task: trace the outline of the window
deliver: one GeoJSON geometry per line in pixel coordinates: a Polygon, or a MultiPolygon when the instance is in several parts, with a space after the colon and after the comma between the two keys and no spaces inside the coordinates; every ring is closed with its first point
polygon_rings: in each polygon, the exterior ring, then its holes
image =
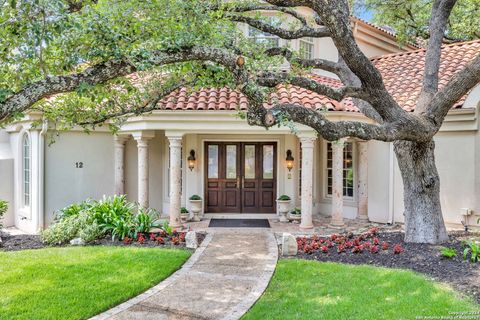
{"type": "MultiPolygon", "coordinates": [[[[255,43],[263,45],[267,47],[278,47],[279,45],[279,37],[266,32],[261,31],[253,27],[249,26],[248,29],[248,37],[254,41],[255,43]]],[[[268,23],[274,26],[279,26],[281,23],[280,19],[276,17],[268,17],[268,21],[265,21],[268,23]]]]}
{"type": "Polygon", "coordinates": [[[313,59],[314,57],[314,39],[311,37],[307,37],[299,40],[299,48],[300,56],[305,59],[313,59]]]}
{"type": "Polygon", "coordinates": [[[22,179],[23,183],[22,184],[23,204],[26,208],[30,206],[30,191],[31,169],[31,148],[30,141],[29,137],[27,133],[24,133],[22,141],[22,179]]]}
{"type": "MultiPolygon", "coordinates": [[[[343,156],[343,195],[347,197],[353,197],[354,193],[354,183],[353,160],[353,143],[349,142],[344,143],[343,156]]],[[[327,142],[327,194],[332,195],[333,174],[332,169],[333,161],[333,157],[332,144],[327,142]]]]}

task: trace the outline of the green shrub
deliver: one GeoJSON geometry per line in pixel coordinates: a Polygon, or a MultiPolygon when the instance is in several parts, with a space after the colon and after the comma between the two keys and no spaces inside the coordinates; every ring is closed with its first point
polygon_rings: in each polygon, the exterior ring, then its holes
{"type": "Polygon", "coordinates": [[[135,237],[137,233],[144,233],[149,231],[155,225],[155,221],[159,215],[154,209],[139,209],[138,214],[135,215],[136,207],[134,203],[128,201],[124,195],[120,196],[105,197],[98,201],[88,199],[80,203],[73,204],[64,208],[57,213],[56,223],[43,232],[43,236],[44,242],[51,245],[67,243],[74,238],[78,237],[82,238],[85,242],[92,242],[108,234],[112,236],[112,240],[118,239],[122,240],[126,237],[135,237]]]}
{"type": "Polygon", "coordinates": [[[290,212],[290,213],[294,215],[301,215],[301,210],[300,208],[296,208],[294,209],[290,212]]]}
{"type": "Polygon", "coordinates": [[[140,208],[138,213],[135,217],[134,221],[135,227],[135,232],[138,233],[145,233],[149,232],[152,227],[156,227],[155,221],[158,219],[159,215],[157,211],[153,209],[148,209],[140,208]]]}
{"type": "Polygon", "coordinates": [[[75,203],[68,206],[60,210],[56,213],[56,220],[59,221],[67,217],[79,215],[82,211],[87,211],[87,212],[91,211],[92,205],[93,207],[96,203],[94,200],[88,199],[80,203],[75,203]]]}
{"type": "Polygon", "coordinates": [[[289,201],[292,199],[287,195],[282,195],[276,200],[283,201],[289,201]]]}
{"type": "Polygon", "coordinates": [[[161,228],[162,228],[162,230],[170,236],[173,234],[173,229],[170,227],[169,222],[170,221],[164,221],[164,222],[161,228]]]}
{"type": "Polygon", "coordinates": [[[440,249],[440,252],[443,257],[451,259],[452,258],[456,256],[457,256],[457,252],[456,252],[455,248],[452,248],[444,247],[440,249]]]}
{"type": "Polygon", "coordinates": [[[188,214],[189,212],[187,208],[185,207],[181,207],[181,214],[188,214]]]}
{"type": "Polygon", "coordinates": [[[464,259],[467,260],[469,253],[470,255],[470,261],[475,263],[476,262],[480,260],[480,244],[477,242],[470,240],[463,243],[463,244],[465,248],[463,254],[464,259]]]}
{"type": "Polygon", "coordinates": [[[42,232],[42,238],[44,242],[49,245],[59,245],[68,243],[71,240],[77,237],[80,229],[83,227],[86,220],[84,217],[80,217],[80,215],[72,215],[61,220],[52,225],[47,229],[42,232]]]}
{"type": "Polygon", "coordinates": [[[190,200],[202,200],[202,198],[198,195],[194,194],[196,195],[192,195],[189,199],[190,200]]]}
{"type": "Polygon", "coordinates": [[[2,221],[3,215],[7,212],[8,208],[8,202],[3,200],[0,200],[0,228],[4,227],[3,226],[2,221]]]}

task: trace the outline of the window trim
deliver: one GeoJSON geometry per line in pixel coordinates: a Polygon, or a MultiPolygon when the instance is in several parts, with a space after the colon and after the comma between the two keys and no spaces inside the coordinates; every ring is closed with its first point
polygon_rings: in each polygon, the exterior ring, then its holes
{"type": "Polygon", "coordinates": [[[306,37],[304,38],[300,38],[299,40],[299,44],[298,51],[300,55],[303,59],[314,59],[315,57],[315,39],[312,37],[306,37]],[[311,56],[307,57],[302,51],[301,45],[303,43],[310,46],[311,46],[311,56]]]}
{"type": "Polygon", "coordinates": [[[32,149],[31,138],[28,132],[24,132],[21,137],[21,197],[21,203],[23,208],[31,208],[32,182],[32,149]],[[26,165],[25,141],[28,141],[28,167],[29,165],[28,172],[28,194],[27,194],[25,186],[26,186],[26,169],[25,163],[26,165]],[[28,203],[25,200],[28,195],[28,203]]]}
{"type": "MultiPolygon", "coordinates": [[[[353,196],[348,196],[344,195],[343,198],[346,202],[353,202],[357,201],[358,187],[357,160],[358,156],[357,155],[357,145],[355,140],[348,139],[344,142],[348,143],[352,143],[352,159],[353,181],[353,196]]],[[[322,145],[323,149],[322,154],[322,169],[323,177],[322,181],[323,189],[323,198],[328,200],[332,200],[332,195],[328,193],[328,174],[327,159],[328,145],[329,141],[324,140],[322,145]]]]}
{"type": "Polygon", "coordinates": [[[269,44],[266,46],[271,47],[277,47],[281,46],[281,38],[275,35],[265,32],[264,32],[249,25],[247,25],[247,38],[253,41],[255,44],[260,45],[266,45],[266,43],[257,41],[260,39],[260,40],[273,41],[271,42],[276,41],[276,45],[271,45],[269,44]]]}

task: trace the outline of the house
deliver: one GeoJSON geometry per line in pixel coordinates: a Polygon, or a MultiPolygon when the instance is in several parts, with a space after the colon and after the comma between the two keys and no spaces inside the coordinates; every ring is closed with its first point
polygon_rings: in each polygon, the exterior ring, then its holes
{"type": "MultiPolygon", "coordinates": [[[[50,224],[56,211],[74,202],[115,194],[127,194],[129,199],[170,215],[173,226],[179,225],[180,206],[188,206],[188,198],[195,194],[204,197],[204,213],[267,215],[274,217],[277,210],[275,199],[282,194],[287,194],[302,211],[301,228],[311,228],[313,215],[340,214],[340,218],[333,222],[340,225],[343,219],[368,219],[375,222],[390,223],[403,221],[403,205],[402,182],[391,143],[347,139],[344,144],[331,143],[320,138],[308,127],[297,125],[294,133],[287,127],[266,129],[251,126],[237,117],[238,109],[247,110],[247,100],[240,94],[225,88],[206,88],[194,93],[182,89],[161,101],[159,110],[150,114],[129,118],[115,137],[105,129],[99,129],[87,135],[80,128],[61,134],[52,145],[48,145],[49,126],[32,127],[32,123],[40,118],[41,114],[31,112],[23,119],[0,130],[0,197],[11,204],[4,223],[34,233],[50,224]],[[341,176],[343,197],[332,208],[333,179],[341,176]]],[[[441,200],[446,223],[459,226],[467,213],[473,213],[469,223],[475,223],[474,215],[480,213],[480,138],[477,112],[480,100],[479,85],[453,107],[436,137],[436,159],[441,181],[441,200]]],[[[411,45],[399,46],[393,33],[353,17],[352,24],[356,40],[365,54],[370,57],[384,77],[387,88],[405,110],[412,111],[421,88],[425,51],[411,45]]],[[[306,90],[290,86],[279,86],[271,101],[300,102],[310,108],[327,108],[327,118],[334,120],[351,120],[368,121],[349,98],[339,103],[306,90]]],[[[440,85],[442,85],[480,52],[480,40],[443,46],[440,85]]],[[[289,41],[290,46],[310,58],[337,59],[337,51],[331,39],[306,39],[289,41]]],[[[245,33],[256,41],[286,45],[282,39],[239,25],[245,33]]],[[[320,82],[335,86],[342,86],[338,79],[326,72],[315,72],[311,77],[320,82]]]]}

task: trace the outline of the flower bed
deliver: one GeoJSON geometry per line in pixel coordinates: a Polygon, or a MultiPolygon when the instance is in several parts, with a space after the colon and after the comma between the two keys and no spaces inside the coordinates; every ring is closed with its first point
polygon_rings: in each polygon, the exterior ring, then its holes
{"type": "Polygon", "coordinates": [[[380,232],[371,229],[366,233],[359,235],[348,234],[344,235],[332,235],[328,237],[321,237],[317,236],[297,238],[298,252],[297,257],[301,259],[337,262],[351,264],[364,264],[413,270],[427,275],[437,280],[449,283],[460,291],[474,296],[476,300],[480,303],[480,263],[472,263],[469,259],[465,260],[463,256],[464,246],[462,242],[478,235],[470,233],[458,232],[450,234],[450,240],[446,243],[439,245],[404,243],[404,234],[400,232],[380,232]],[[442,256],[441,251],[445,246],[452,249],[458,254],[450,258],[442,256]]]}
{"type": "Polygon", "coordinates": [[[307,254],[312,254],[316,252],[327,254],[335,252],[339,254],[346,253],[359,254],[364,252],[368,252],[375,255],[381,251],[390,252],[397,254],[404,252],[402,245],[398,243],[392,245],[389,241],[381,241],[377,235],[379,229],[375,227],[362,234],[356,236],[351,233],[346,235],[333,234],[328,237],[323,237],[313,236],[309,238],[305,237],[301,237],[297,238],[298,251],[307,254]]]}

